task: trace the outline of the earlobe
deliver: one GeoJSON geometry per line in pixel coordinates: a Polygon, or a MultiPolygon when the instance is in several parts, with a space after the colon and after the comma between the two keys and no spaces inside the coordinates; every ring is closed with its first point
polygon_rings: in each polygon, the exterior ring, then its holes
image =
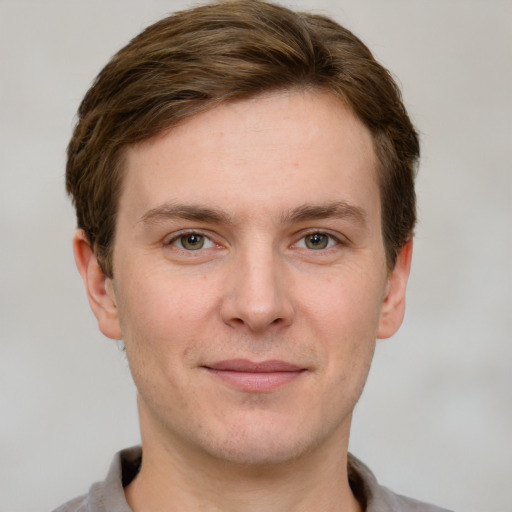
{"type": "Polygon", "coordinates": [[[412,239],[409,239],[399,252],[397,258],[395,266],[388,276],[388,281],[386,291],[381,310],[379,326],[377,337],[382,339],[391,337],[398,329],[402,323],[405,311],[405,299],[407,283],[410,271],[412,255],[412,248],[413,244],[412,239]]]}
{"type": "Polygon", "coordinates": [[[73,239],[73,247],[76,265],[82,277],[86,290],[90,306],[97,319],[99,328],[104,335],[113,339],[120,339],[122,338],[116,301],[111,279],[107,277],[100,265],[94,252],[83,230],[79,229],[75,233],[73,239]]]}

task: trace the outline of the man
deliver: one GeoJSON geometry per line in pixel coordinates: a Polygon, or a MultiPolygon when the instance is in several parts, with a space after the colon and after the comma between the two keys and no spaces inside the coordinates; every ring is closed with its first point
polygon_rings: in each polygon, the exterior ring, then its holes
{"type": "Polygon", "coordinates": [[[75,258],[101,331],[110,338],[123,340],[137,390],[142,446],[119,453],[105,481],[92,486],[88,494],[63,505],[58,511],[165,511],[200,510],[225,511],[432,511],[441,509],[399,496],[379,486],[371,471],[347,452],[352,411],[363,389],[377,339],[390,337],[402,323],[415,217],[414,170],[419,154],[418,138],[391,77],[357,38],[331,20],[253,0],[211,4],[173,15],[148,28],[118,53],[102,71],[80,106],[78,122],[68,149],[67,188],[77,209],[78,229],[74,238],[75,258]]]}

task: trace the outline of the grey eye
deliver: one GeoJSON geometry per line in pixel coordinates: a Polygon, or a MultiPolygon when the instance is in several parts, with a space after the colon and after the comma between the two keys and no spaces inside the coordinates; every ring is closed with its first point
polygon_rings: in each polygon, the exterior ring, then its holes
{"type": "Polygon", "coordinates": [[[182,236],[178,239],[180,244],[184,249],[189,250],[198,250],[203,248],[205,244],[205,236],[195,233],[191,233],[182,236]]]}
{"type": "Polygon", "coordinates": [[[304,239],[306,247],[310,249],[317,250],[326,249],[329,244],[331,238],[327,235],[322,233],[314,233],[306,236],[304,239]]]}

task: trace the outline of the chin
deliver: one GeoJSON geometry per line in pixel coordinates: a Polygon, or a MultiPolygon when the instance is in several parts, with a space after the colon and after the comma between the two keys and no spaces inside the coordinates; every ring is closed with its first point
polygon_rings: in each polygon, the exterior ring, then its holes
{"type": "Polygon", "coordinates": [[[285,464],[299,458],[307,450],[299,443],[294,444],[287,439],[285,443],[278,440],[266,440],[255,442],[255,440],[234,442],[229,442],[226,447],[215,450],[214,456],[232,464],[256,467],[285,464]]]}
{"type": "Polygon", "coordinates": [[[322,436],[314,436],[305,429],[303,425],[286,425],[258,423],[246,423],[238,422],[236,428],[226,429],[223,438],[216,443],[209,443],[207,450],[216,458],[230,463],[255,467],[284,464],[295,460],[308,453],[322,443],[322,436]]]}

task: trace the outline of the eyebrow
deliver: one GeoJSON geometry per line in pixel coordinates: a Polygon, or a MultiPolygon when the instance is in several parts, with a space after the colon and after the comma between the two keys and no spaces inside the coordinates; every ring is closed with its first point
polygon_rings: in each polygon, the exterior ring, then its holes
{"type": "Polygon", "coordinates": [[[165,204],[151,209],[145,213],[138,222],[149,224],[154,224],[175,218],[198,221],[229,224],[231,223],[231,218],[227,213],[220,210],[212,209],[195,205],[175,204],[165,204]]]}
{"type": "MultiPolygon", "coordinates": [[[[151,224],[157,224],[164,221],[175,218],[219,224],[233,224],[233,218],[226,212],[219,209],[213,209],[195,205],[167,203],[149,210],[143,214],[138,223],[151,224]]],[[[361,208],[343,201],[337,201],[324,204],[304,204],[290,210],[280,218],[283,223],[292,223],[331,218],[351,218],[361,224],[365,225],[367,216],[365,211],[361,208]]]]}
{"type": "Polygon", "coordinates": [[[348,203],[344,201],[337,201],[329,203],[317,205],[313,205],[305,204],[291,210],[283,216],[283,222],[291,223],[312,220],[332,218],[350,218],[363,225],[366,223],[367,215],[364,209],[348,203]]]}

